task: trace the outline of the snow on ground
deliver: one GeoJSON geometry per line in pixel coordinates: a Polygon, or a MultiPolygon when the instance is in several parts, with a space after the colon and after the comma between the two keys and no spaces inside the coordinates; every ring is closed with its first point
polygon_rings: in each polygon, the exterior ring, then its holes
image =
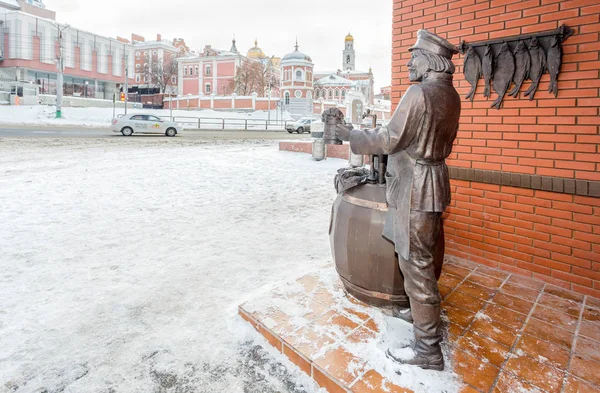
{"type": "Polygon", "coordinates": [[[0,392],[105,392],[241,392],[317,392],[317,386],[311,380],[274,350],[237,315],[237,305],[287,280],[332,263],[327,234],[331,204],[335,197],[332,180],[337,168],[346,165],[341,159],[316,162],[308,155],[277,151],[277,144],[264,142],[224,143],[178,140],[0,139],[0,341],[0,392]]]}
{"type": "MultiPolygon", "coordinates": [[[[113,117],[113,108],[75,108],[69,107],[63,108],[63,118],[55,119],[55,106],[37,106],[0,106],[0,124],[7,125],[75,126],[94,127],[109,127],[113,117]]],[[[221,124],[217,120],[210,121],[207,119],[235,119],[239,121],[226,122],[227,128],[242,128],[246,125],[242,120],[249,120],[249,128],[255,127],[260,124],[256,120],[265,121],[269,116],[268,111],[238,112],[206,110],[195,111],[179,110],[172,110],[176,121],[186,126],[197,125],[197,119],[189,119],[189,117],[206,119],[203,128],[220,128],[221,124]]],[[[151,114],[168,119],[171,112],[167,109],[160,110],[146,109],[128,109],[129,114],[138,113],[151,114]]],[[[275,122],[280,117],[275,110],[271,110],[271,120],[275,122]]],[[[283,115],[284,120],[293,120],[287,111],[283,115]]],[[[124,108],[117,108],[116,115],[124,114],[124,108]]],[[[260,125],[264,130],[264,121],[260,125]]]]}

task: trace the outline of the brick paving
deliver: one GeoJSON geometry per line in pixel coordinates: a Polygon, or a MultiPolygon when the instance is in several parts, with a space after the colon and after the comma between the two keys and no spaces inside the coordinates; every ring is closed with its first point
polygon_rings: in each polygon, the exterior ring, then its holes
{"type": "MultiPolygon", "coordinates": [[[[600,392],[600,300],[547,284],[543,282],[451,257],[447,259],[440,282],[445,335],[444,344],[448,349],[454,372],[463,385],[461,392],[499,393],[522,392],[569,393],[600,392]]],[[[269,342],[329,392],[412,392],[407,388],[395,385],[369,366],[369,361],[347,351],[348,344],[367,343],[380,339],[380,330],[371,308],[352,298],[343,296],[341,283],[336,279],[333,289],[321,286],[319,274],[303,276],[296,282],[304,290],[289,296],[277,288],[264,298],[289,298],[266,306],[264,299],[253,300],[238,307],[240,315],[254,326],[269,342]],[[303,307],[302,319],[287,312],[290,305],[303,307]]]]}

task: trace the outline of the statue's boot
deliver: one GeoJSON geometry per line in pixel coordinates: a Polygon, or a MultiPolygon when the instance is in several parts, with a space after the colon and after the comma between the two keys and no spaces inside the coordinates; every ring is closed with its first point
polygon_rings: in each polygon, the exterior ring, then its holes
{"type": "Polygon", "coordinates": [[[392,316],[396,318],[398,318],[410,324],[413,324],[412,312],[410,308],[402,309],[403,308],[394,307],[392,310],[392,316]]]}
{"type": "Polygon", "coordinates": [[[444,360],[440,345],[442,338],[441,334],[440,305],[431,305],[421,304],[411,301],[412,315],[414,320],[413,326],[415,337],[415,341],[412,348],[404,348],[397,350],[389,350],[385,353],[389,358],[401,364],[414,365],[424,369],[428,369],[440,371],[444,371],[444,360]]]}

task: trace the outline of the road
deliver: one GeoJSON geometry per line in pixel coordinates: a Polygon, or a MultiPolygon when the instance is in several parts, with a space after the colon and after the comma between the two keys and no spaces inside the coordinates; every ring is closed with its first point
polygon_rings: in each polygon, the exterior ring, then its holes
{"type": "MultiPolygon", "coordinates": [[[[78,127],[35,127],[31,126],[15,127],[0,127],[0,138],[34,138],[38,137],[45,138],[166,138],[165,136],[159,135],[134,135],[130,137],[124,137],[107,129],[80,128],[78,127]]],[[[310,134],[290,134],[284,131],[255,131],[233,130],[186,130],[176,137],[178,138],[193,139],[265,139],[269,140],[310,139],[310,134]]]]}

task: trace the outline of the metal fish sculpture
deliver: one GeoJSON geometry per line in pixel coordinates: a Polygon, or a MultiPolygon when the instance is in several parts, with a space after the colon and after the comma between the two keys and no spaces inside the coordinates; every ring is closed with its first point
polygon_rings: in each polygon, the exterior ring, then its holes
{"type": "Polygon", "coordinates": [[[520,40],[515,49],[515,64],[516,70],[513,79],[515,86],[508,94],[510,96],[518,97],[519,90],[520,90],[523,83],[529,76],[531,65],[531,57],[524,42],[520,40]]]}
{"type": "Polygon", "coordinates": [[[484,51],[484,56],[482,60],[482,70],[483,76],[485,83],[484,93],[484,97],[489,98],[491,97],[490,82],[492,77],[493,71],[493,52],[491,46],[487,45],[484,51]]]}
{"type": "Polygon", "coordinates": [[[471,85],[471,89],[465,98],[473,101],[474,95],[478,82],[482,75],[482,68],[481,61],[478,55],[472,47],[469,47],[466,53],[464,60],[464,75],[467,82],[471,85]]]}
{"type": "Polygon", "coordinates": [[[561,37],[558,35],[552,37],[547,57],[547,68],[551,78],[550,83],[548,90],[549,93],[553,93],[555,97],[557,97],[558,91],[558,76],[560,72],[562,61],[562,52],[561,37]]]}
{"type": "Polygon", "coordinates": [[[494,60],[495,67],[493,75],[493,87],[499,97],[492,103],[492,108],[500,109],[502,102],[515,74],[515,59],[507,43],[503,43],[498,54],[494,60]]]}
{"type": "Polygon", "coordinates": [[[535,35],[530,41],[528,50],[531,57],[531,66],[529,74],[529,78],[532,82],[531,86],[527,90],[524,95],[530,99],[528,100],[533,100],[534,96],[539,84],[541,78],[546,69],[546,55],[538,40],[535,35]]]}

